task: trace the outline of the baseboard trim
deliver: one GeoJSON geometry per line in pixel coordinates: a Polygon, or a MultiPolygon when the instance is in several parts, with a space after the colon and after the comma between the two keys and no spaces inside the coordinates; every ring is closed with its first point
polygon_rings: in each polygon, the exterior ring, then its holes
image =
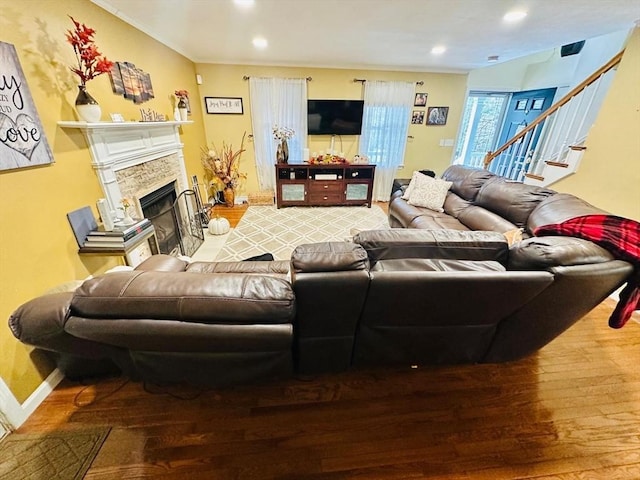
{"type": "Polygon", "coordinates": [[[2,378],[0,378],[0,411],[2,411],[14,430],[19,428],[27,419],[48,396],[61,381],[64,377],[63,373],[56,368],[48,376],[25,401],[22,405],[19,403],[2,378]]]}

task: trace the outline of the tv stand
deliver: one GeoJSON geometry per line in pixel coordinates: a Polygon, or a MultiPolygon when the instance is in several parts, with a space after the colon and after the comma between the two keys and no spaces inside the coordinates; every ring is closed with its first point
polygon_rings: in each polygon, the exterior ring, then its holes
{"type": "Polygon", "coordinates": [[[276,164],[276,190],[277,208],[289,206],[336,206],[365,205],[371,208],[372,191],[375,172],[375,165],[338,164],[276,164]]]}

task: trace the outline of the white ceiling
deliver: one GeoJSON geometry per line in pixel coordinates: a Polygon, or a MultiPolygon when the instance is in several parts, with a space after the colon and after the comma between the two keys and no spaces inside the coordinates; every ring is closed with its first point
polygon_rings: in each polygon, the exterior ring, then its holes
{"type": "Polygon", "coordinates": [[[216,63],[300,66],[421,71],[466,71],[488,65],[487,56],[499,55],[501,62],[612,32],[629,29],[640,19],[640,0],[256,0],[252,8],[240,9],[230,0],[90,0],[197,63],[216,63]],[[529,11],[527,17],[516,25],[507,25],[501,17],[515,7],[529,11]],[[257,35],[265,37],[270,45],[264,50],[256,50],[251,39],[257,35]],[[431,47],[444,44],[448,50],[441,56],[431,55],[431,47]]]}

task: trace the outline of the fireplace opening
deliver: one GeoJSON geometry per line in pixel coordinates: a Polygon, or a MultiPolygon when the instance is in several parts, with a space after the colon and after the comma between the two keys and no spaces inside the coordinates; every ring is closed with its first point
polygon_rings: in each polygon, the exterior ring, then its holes
{"type": "Polygon", "coordinates": [[[178,225],[178,212],[175,211],[174,204],[177,198],[175,184],[177,183],[174,181],[144,196],[139,199],[141,207],[144,217],[149,219],[153,223],[156,233],[160,253],[176,256],[181,254],[181,244],[180,231],[178,225]]]}

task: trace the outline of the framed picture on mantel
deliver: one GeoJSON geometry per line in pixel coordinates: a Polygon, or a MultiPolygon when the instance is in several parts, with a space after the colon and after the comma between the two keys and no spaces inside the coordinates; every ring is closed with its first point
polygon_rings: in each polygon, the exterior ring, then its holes
{"type": "Polygon", "coordinates": [[[238,97],[205,97],[205,102],[206,112],[209,114],[243,114],[243,107],[242,98],[238,97]]]}

